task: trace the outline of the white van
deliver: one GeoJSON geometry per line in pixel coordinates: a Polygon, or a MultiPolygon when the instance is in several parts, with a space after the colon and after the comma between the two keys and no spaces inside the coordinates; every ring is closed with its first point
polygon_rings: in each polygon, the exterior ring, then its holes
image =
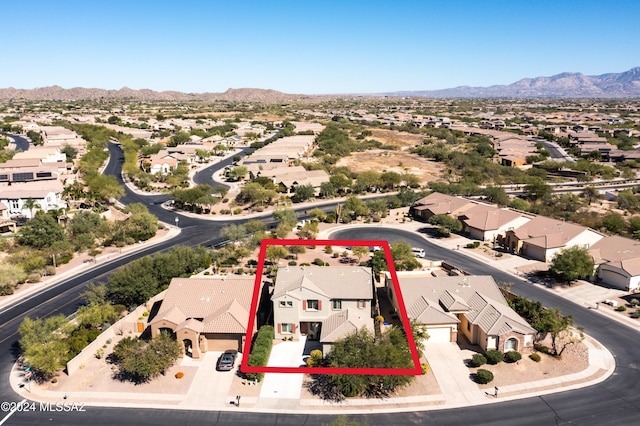
{"type": "Polygon", "coordinates": [[[425,253],[424,249],[420,248],[413,247],[411,250],[413,255],[416,257],[423,258],[425,257],[425,253]]]}

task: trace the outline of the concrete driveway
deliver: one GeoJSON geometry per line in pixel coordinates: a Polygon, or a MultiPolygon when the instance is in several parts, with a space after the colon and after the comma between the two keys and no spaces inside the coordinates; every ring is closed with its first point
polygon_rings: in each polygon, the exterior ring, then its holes
{"type": "Polygon", "coordinates": [[[216,352],[206,352],[200,360],[194,360],[188,357],[183,358],[181,365],[193,365],[198,366],[198,371],[186,396],[181,405],[196,407],[226,407],[230,388],[234,377],[241,362],[242,354],[238,353],[236,360],[234,369],[230,371],[216,371],[216,362],[222,353],[220,350],[216,352]]]}
{"type": "MultiPolygon", "coordinates": [[[[267,373],[264,378],[260,394],[258,406],[274,408],[294,407],[298,405],[300,399],[303,374],[287,373],[267,373]]],[[[303,360],[303,354],[305,346],[306,337],[302,336],[299,341],[281,342],[273,346],[267,366],[271,367],[301,367],[303,360]]]]}
{"type": "Polygon", "coordinates": [[[426,343],[424,352],[425,356],[445,398],[447,404],[451,404],[451,406],[464,406],[478,404],[486,402],[485,392],[479,389],[478,385],[471,380],[469,370],[464,363],[464,359],[472,357],[461,350],[457,344],[449,342],[437,343],[426,343]]]}

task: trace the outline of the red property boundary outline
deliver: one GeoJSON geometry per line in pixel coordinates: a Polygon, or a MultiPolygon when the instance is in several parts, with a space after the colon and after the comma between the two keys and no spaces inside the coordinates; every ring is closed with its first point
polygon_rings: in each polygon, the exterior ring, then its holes
{"type": "Polygon", "coordinates": [[[261,285],[267,247],[271,245],[276,246],[350,246],[379,246],[384,250],[385,256],[398,304],[400,317],[405,330],[411,330],[410,323],[400,288],[389,244],[387,240],[303,240],[281,239],[263,239],[261,243],[254,285],[254,290],[246,336],[242,360],[240,368],[243,373],[277,373],[332,374],[371,375],[422,375],[422,370],[416,345],[412,333],[405,333],[406,335],[414,366],[413,368],[373,368],[321,367],[283,367],[249,366],[248,363],[256,317],[258,302],[260,297],[261,285]]]}

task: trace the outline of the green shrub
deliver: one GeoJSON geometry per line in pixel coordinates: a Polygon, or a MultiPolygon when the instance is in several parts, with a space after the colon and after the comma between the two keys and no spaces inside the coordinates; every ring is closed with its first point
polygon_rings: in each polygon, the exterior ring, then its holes
{"type": "MultiPolygon", "coordinates": [[[[248,365],[253,366],[266,366],[271,350],[274,337],[274,328],[271,326],[262,326],[259,330],[254,341],[248,361],[248,365]]],[[[246,377],[251,380],[261,381],[264,376],[264,373],[247,373],[246,377]]]]}
{"type": "Polygon", "coordinates": [[[296,266],[297,264],[297,262],[293,260],[291,261],[289,261],[288,264],[290,266],[296,266]]]}
{"type": "Polygon", "coordinates": [[[630,317],[633,318],[640,318],[640,309],[637,310],[630,314],[630,317]]]}
{"type": "Polygon", "coordinates": [[[485,355],[487,360],[487,364],[493,365],[497,364],[503,360],[504,355],[501,351],[495,350],[488,350],[485,355]]]}
{"type": "Polygon", "coordinates": [[[536,362],[540,362],[541,360],[541,358],[539,354],[537,353],[533,353],[529,355],[529,357],[530,359],[536,362]]]}
{"type": "Polygon", "coordinates": [[[492,372],[488,370],[484,369],[479,369],[475,375],[475,381],[480,384],[486,384],[491,382],[494,378],[494,376],[492,372]]]}
{"type": "Polygon", "coordinates": [[[318,258],[314,259],[312,263],[319,266],[323,266],[325,265],[324,261],[318,258]]]}
{"type": "Polygon", "coordinates": [[[539,352],[546,353],[544,354],[549,354],[550,352],[550,348],[544,345],[540,344],[534,344],[534,349],[539,352]]]}
{"type": "Polygon", "coordinates": [[[634,298],[630,300],[630,303],[631,307],[637,307],[640,303],[640,301],[636,298],[634,298]]]}
{"type": "Polygon", "coordinates": [[[627,310],[626,306],[622,305],[621,305],[616,308],[616,311],[621,312],[623,312],[627,310]]]}
{"type": "Polygon", "coordinates": [[[479,367],[482,365],[486,364],[487,360],[487,359],[484,355],[480,354],[474,354],[472,357],[471,361],[469,362],[469,366],[474,368],[479,367]]]}
{"type": "Polygon", "coordinates": [[[520,353],[516,351],[512,350],[504,354],[504,361],[508,363],[513,363],[519,361],[522,357],[520,353]]]}

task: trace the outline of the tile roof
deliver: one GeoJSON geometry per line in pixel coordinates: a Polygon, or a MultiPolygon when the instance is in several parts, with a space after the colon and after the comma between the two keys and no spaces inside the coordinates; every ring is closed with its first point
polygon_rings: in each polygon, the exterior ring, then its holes
{"type": "Polygon", "coordinates": [[[462,298],[457,295],[452,293],[448,290],[445,290],[440,296],[439,301],[443,306],[443,307],[449,311],[467,311],[471,308],[462,298]]]}
{"type": "Polygon", "coordinates": [[[514,332],[522,334],[531,334],[536,332],[529,324],[507,305],[495,301],[475,291],[473,296],[468,300],[472,310],[464,314],[472,324],[478,325],[480,329],[488,335],[502,335],[509,332],[514,332]]]}
{"type": "Polygon", "coordinates": [[[465,210],[460,219],[463,222],[470,227],[485,231],[492,230],[496,230],[523,215],[508,209],[502,209],[494,206],[482,205],[477,205],[469,209],[465,210]]]}
{"type": "Polygon", "coordinates": [[[365,328],[373,332],[374,331],[373,320],[368,314],[368,310],[347,309],[338,312],[332,315],[323,321],[321,331],[320,342],[325,343],[331,343],[348,335],[352,334],[358,330],[365,328]]]}
{"type": "Polygon", "coordinates": [[[407,308],[407,314],[410,319],[419,321],[420,323],[429,325],[436,324],[445,324],[458,323],[459,321],[455,315],[444,311],[440,305],[436,302],[431,301],[422,296],[407,308]]]}
{"type": "Polygon", "coordinates": [[[458,197],[435,192],[419,200],[414,204],[417,206],[426,206],[434,215],[441,214],[451,214],[471,207],[477,203],[458,197]]]}
{"type": "Polygon", "coordinates": [[[63,184],[57,180],[48,180],[46,181],[32,181],[13,184],[9,186],[2,187],[0,198],[5,199],[25,199],[29,198],[40,199],[45,198],[50,193],[60,194],[63,192],[64,188],[63,184]]]}
{"type": "Polygon", "coordinates": [[[248,321],[254,286],[254,277],[224,276],[226,277],[192,278],[173,278],[165,295],[158,313],[153,319],[152,323],[164,320],[170,321],[182,328],[186,327],[212,333],[245,333],[248,321]],[[196,324],[191,320],[196,320],[200,325],[196,324]]]}
{"type": "MultiPolygon", "coordinates": [[[[492,276],[457,276],[435,277],[423,272],[397,272],[403,298],[409,315],[427,306],[432,306],[428,299],[438,300],[443,308],[441,312],[454,316],[450,313],[459,310],[472,323],[477,325],[486,333],[490,335],[499,335],[512,331],[524,334],[536,332],[525,320],[509,307],[492,276]]],[[[431,323],[420,321],[427,325],[431,323]]]]}
{"type": "Polygon", "coordinates": [[[330,299],[365,299],[369,300],[373,298],[372,272],[370,268],[355,266],[302,266],[290,267],[286,266],[278,269],[272,300],[299,288],[304,288],[330,299]]]}
{"type": "Polygon", "coordinates": [[[618,236],[607,236],[591,246],[589,253],[593,258],[596,265],[607,264],[624,270],[632,276],[640,275],[640,241],[635,240],[618,236]]]}
{"type": "Polygon", "coordinates": [[[588,229],[588,228],[578,225],[541,216],[535,216],[527,223],[517,228],[514,232],[518,239],[525,241],[531,245],[547,248],[555,248],[564,246],[569,241],[588,229]]]}

